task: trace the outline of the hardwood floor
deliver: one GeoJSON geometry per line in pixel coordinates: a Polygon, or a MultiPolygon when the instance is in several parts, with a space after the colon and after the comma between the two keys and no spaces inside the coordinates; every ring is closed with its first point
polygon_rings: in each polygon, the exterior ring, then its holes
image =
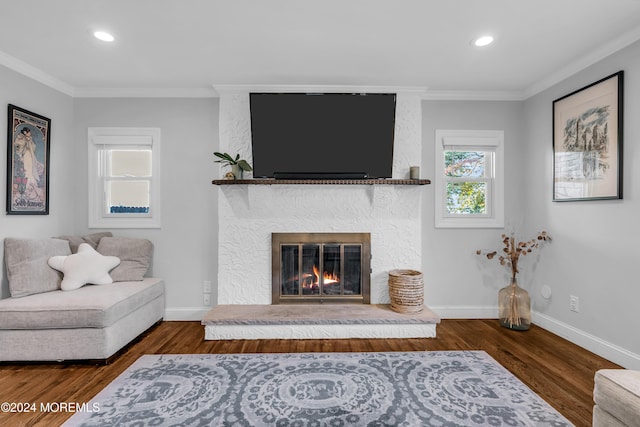
{"type": "Polygon", "coordinates": [[[23,409],[33,411],[21,413],[0,412],[0,426],[58,426],[71,416],[72,412],[57,409],[61,407],[60,403],[86,403],[143,354],[212,353],[357,352],[463,350],[484,350],[577,426],[591,426],[593,378],[596,370],[620,367],[536,326],[525,332],[516,332],[501,328],[496,320],[443,320],[437,330],[437,338],[425,339],[281,340],[264,340],[204,341],[204,331],[199,322],[164,322],[146,333],[136,342],[128,347],[108,364],[100,366],[77,364],[0,364],[0,402],[14,402],[17,410],[23,404],[34,405],[23,409]],[[47,403],[50,411],[41,411],[47,403]]]}

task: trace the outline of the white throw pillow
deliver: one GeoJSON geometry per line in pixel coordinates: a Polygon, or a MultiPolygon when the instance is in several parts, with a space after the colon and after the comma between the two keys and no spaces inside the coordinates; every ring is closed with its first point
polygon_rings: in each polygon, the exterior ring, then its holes
{"type": "Polygon", "coordinates": [[[67,256],[56,256],[49,258],[48,263],[51,267],[63,273],[63,278],[61,285],[61,290],[72,290],[77,289],[89,283],[98,285],[114,283],[108,272],[120,264],[120,258],[113,256],[104,256],[100,254],[87,243],[79,244],[78,253],[67,256]]]}

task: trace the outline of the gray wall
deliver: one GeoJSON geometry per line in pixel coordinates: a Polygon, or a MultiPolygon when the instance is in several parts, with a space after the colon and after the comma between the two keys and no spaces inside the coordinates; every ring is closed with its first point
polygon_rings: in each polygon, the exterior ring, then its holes
{"type": "Polygon", "coordinates": [[[616,346],[640,355],[640,341],[637,330],[640,325],[637,314],[640,291],[636,270],[640,261],[640,223],[637,218],[640,210],[640,151],[638,143],[640,137],[640,48],[637,42],[526,101],[523,118],[525,124],[523,156],[526,160],[524,174],[527,178],[527,192],[526,205],[530,221],[544,224],[556,238],[540,262],[535,281],[548,284],[554,293],[551,301],[547,302],[536,296],[535,305],[542,315],[539,322],[552,329],[567,331],[575,327],[580,333],[573,340],[595,349],[592,337],[606,341],[600,352],[615,350],[616,346]],[[552,102],[556,99],[612,74],[624,69],[624,160],[623,185],[624,199],[609,201],[552,202],[551,184],[552,170],[552,102]],[[569,310],[569,295],[579,296],[580,310],[577,314],[569,310]]]}
{"type": "MultiPolygon", "coordinates": [[[[74,192],[70,190],[80,175],[73,173],[76,163],[76,147],[72,131],[73,125],[73,99],[70,97],[1,66],[0,67],[0,105],[2,109],[0,116],[1,141],[0,158],[0,188],[2,209],[0,215],[0,240],[3,242],[5,237],[14,237],[23,238],[56,236],[73,231],[76,217],[74,192]],[[12,104],[51,119],[50,162],[50,192],[49,215],[6,215],[6,190],[7,178],[6,173],[7,157],[7,104],[12,104]]],[[[5,267],[2,262],[0,298],[9,296],[5,267]]],[[[4,259],[3,244],[0,247],[0,259],[4,259]]]]}
{"type": "Polygon", "coordinates": [[[82,234],[96,231],[88,229],[87,210],[87,148],[87,127],[157,127],[161,129],[161,149],[162,227],[158,229],[110,229],[115,235],[148,238],[155,244],[153,275],[164,278],[166,285],[167,310],[168,318],[199,318],[197,310],[203,306],[202,289],[204,280],[211,280],[215,286],[211,301],[216,301],[217,255],[217,188],[210,183],[215,178],[218,168],[214,161],[213,153],[218,147],[218,100],[212,98],[198,99],[125,99],[102,98],[98,99],[76,99],[74,103],[75,118],[74,125],[74,138],[78,155],[77,175],[83,178],[76,181],[76,233],[82,234]]]}
{"type": "MultiPolygon", "coordinates": [[[[497,291],[508,284],[508,277],[505,270],[498,265],[486,265],[475,253],[476,249],[499,248],[502,229],[455,229],[434,227],[434,203],[435,185],[429,185],[425,190],[422,209],[424,234],[423,239],[423,266],[425,277],[425,302],[443,317],[496,317],[497,291]]],[[[424,101],[422,105],[423,141],[423,175],[434,182],[435,154],[435,133],[436,129],[467,130],[504,130],[505,158],[505,223],[519,233],[527,233],[529,226],[537,228],[546,224],[524,224],[526,193],[521,189],[529,183],[520,173],[524,160],[521,155],[524,144],[522,140],[522,102],[440,101],[424,101]]]]}

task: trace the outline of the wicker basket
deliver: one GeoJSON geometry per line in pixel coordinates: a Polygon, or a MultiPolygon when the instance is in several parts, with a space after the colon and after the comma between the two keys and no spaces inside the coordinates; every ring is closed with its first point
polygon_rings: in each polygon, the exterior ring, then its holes
{"type": "Polygon", "coordinates": [[[422,311],[424,307],[424,292],[423,275],[421,272],[413,270],[393,270],[389,272],[389,279],[388,283],[390,299],[391,303],[390,306],[392,310],[401,313],[418,313],[422,311]]]}

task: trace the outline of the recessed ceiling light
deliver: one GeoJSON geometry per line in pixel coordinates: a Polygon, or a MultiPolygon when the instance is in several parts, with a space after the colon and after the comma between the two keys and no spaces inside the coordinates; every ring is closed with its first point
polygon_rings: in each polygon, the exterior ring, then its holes
{"type": "Polygon", "coordinates": [[[94,35],[97,39],[108,42],[111,42],[115,40],[114,36],[109,33],[102,31],[98,31],[94,32],[94,35]]]}
{"type": "Polygon", "coordinates": [[[492,36],[483,36],[478,38],[473,41],[473,44],[478,47],[481,47],[486,46],[492,43],[494,39],[492,36]]]}

